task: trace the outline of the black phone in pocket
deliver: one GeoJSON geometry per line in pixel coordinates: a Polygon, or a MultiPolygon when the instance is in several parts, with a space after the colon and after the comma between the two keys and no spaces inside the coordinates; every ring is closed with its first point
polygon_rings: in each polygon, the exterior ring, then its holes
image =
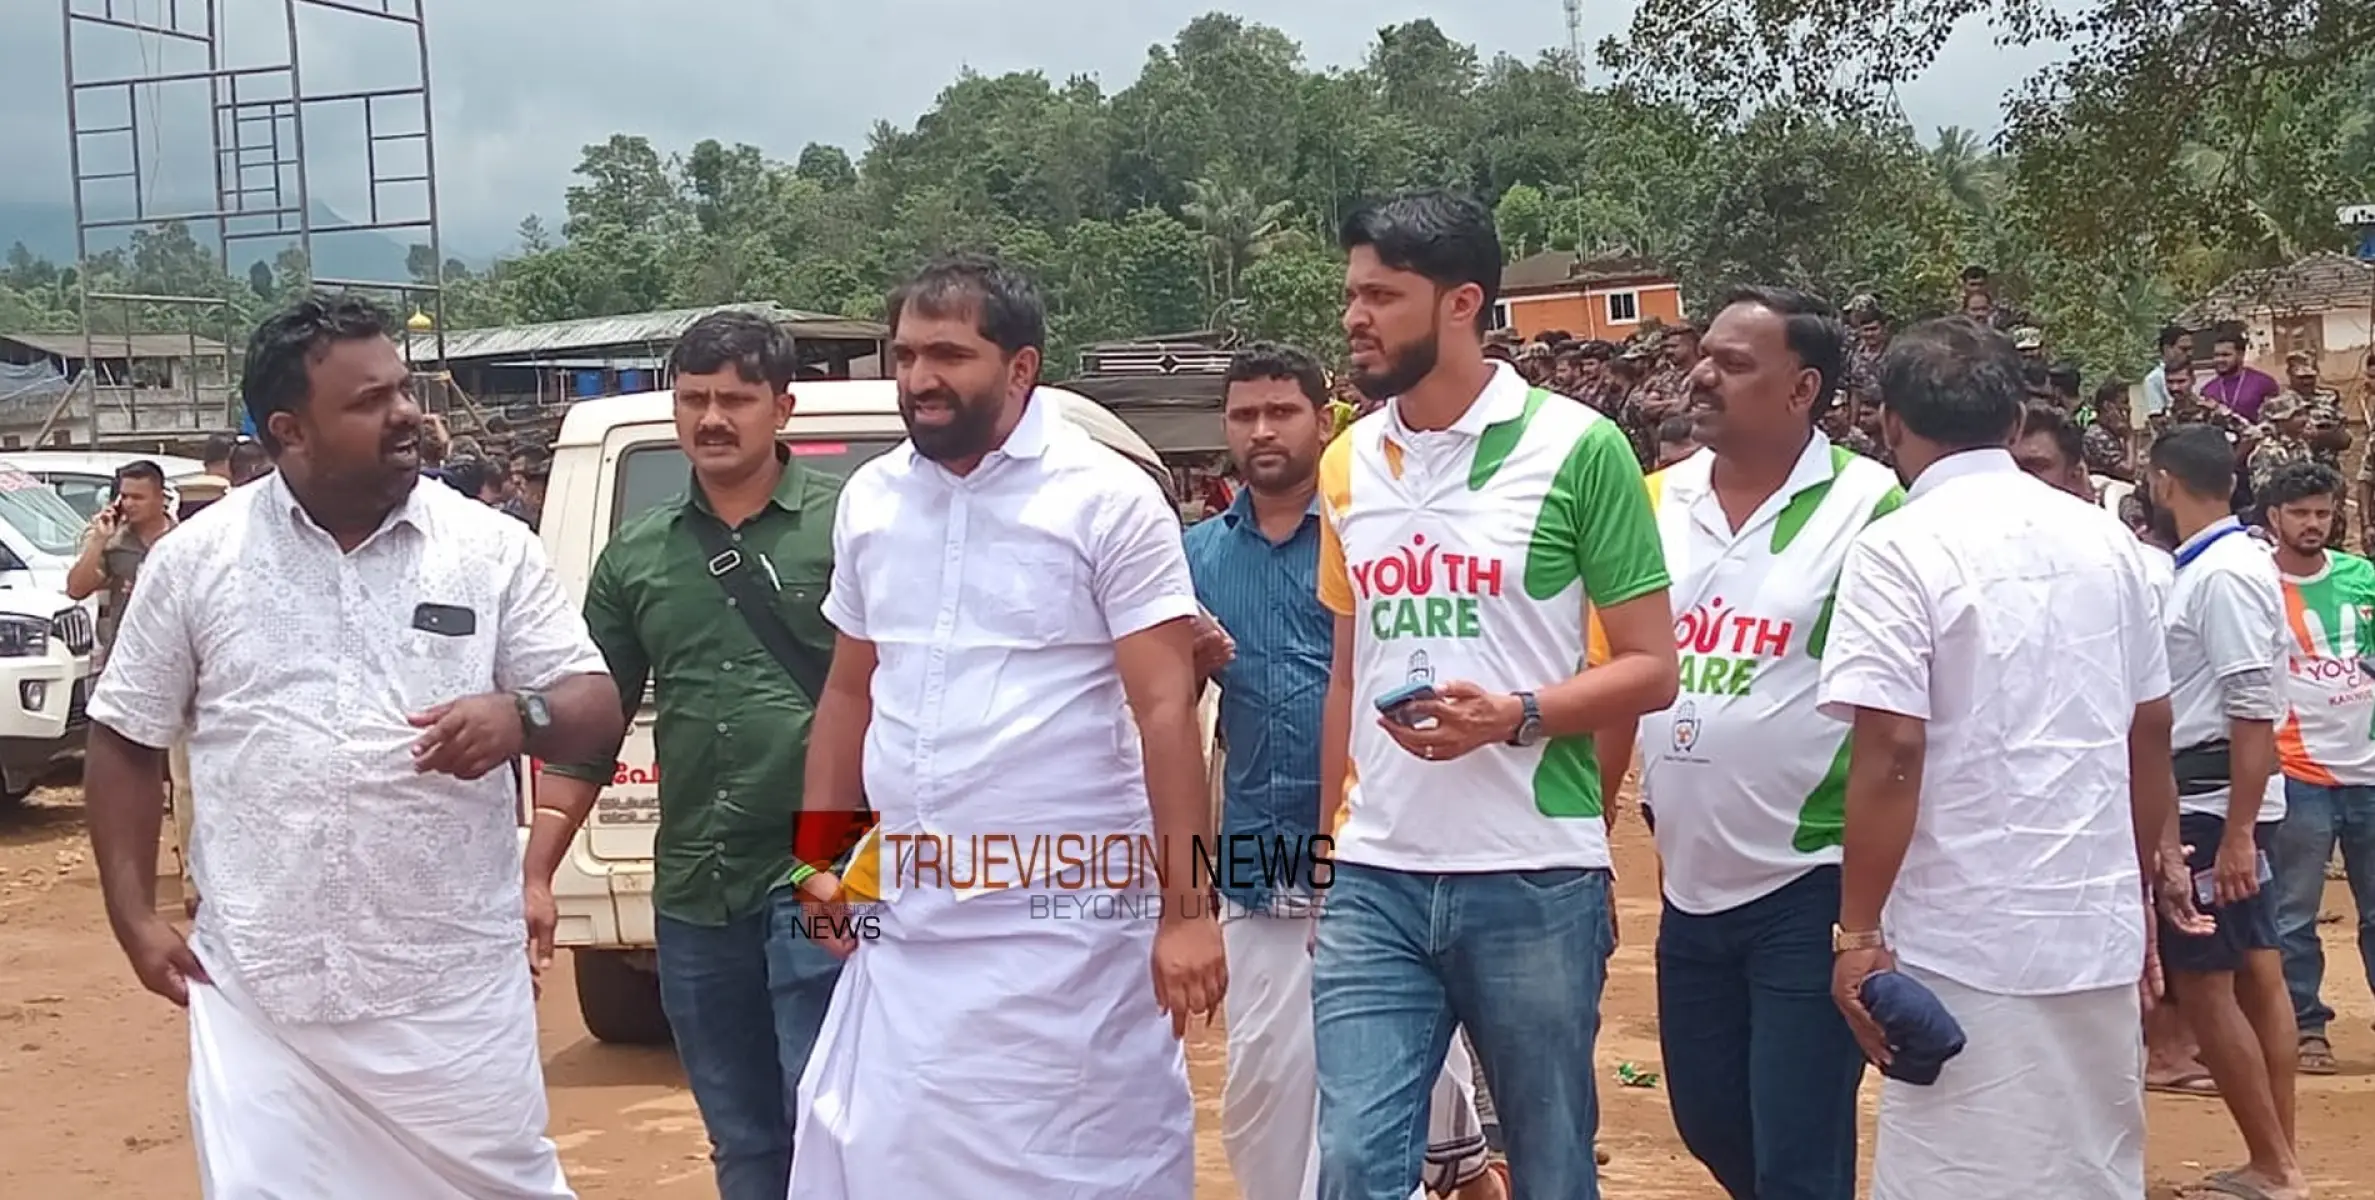
{"type": "Polygon", "coordinates": [[[475,613],[467,607],[427,603],[417,605],[411,627],[419,631],[450,637],[465,637],[475,634],[475,613]]]}

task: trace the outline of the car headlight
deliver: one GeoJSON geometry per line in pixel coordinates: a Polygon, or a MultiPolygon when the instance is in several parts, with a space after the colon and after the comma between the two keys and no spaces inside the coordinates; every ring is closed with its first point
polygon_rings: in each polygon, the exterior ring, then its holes
{"type": "Polygon", "coordinates": [[[21,617],[0,617],[0,657],[25,657],[47,655],[49,643],[49,628],[47,622],[21,617]]]}

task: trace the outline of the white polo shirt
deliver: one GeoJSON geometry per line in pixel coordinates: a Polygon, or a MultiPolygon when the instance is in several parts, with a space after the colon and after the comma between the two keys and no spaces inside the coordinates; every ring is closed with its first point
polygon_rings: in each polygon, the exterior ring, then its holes
{"type": "MultiPolygon", "coordinates": [[[[2176,549],[2176,576],[2166,611],[2167,653],[2173,681],[2173,749],[2177,750],[2228,737],[2229,719],[2222,697],[2222,680],[2253,669],[2268,671],[2279,707],[2268,716],[2279,719],[2291,639],[2286,631],[2284,590],[2271,552],[2230,517],[2194,534],[2176,549]]],[[[2180,795],[2180,811],[2225,816],[2231,790],[2223,786],[2198,795],[2180,795]]],[[[2272,777],[2263,794],[2257,821],[2281,821],[2287,809],[2282,777],[2272,777]]]]}
{"type": "Polygon", "coordinates": [[[1343,861],[1396,870],[1455,872],[1607,867],[1609,862],[1594,744],[1590,736],[1545,739],[1532,747],[1487,746],[1452,762],[1429,762],[1402,749],[1378,724],[1375,698],[1415,680],[1472,682],[1492,692],[1537,691],[1585,670],[1587,602],[1602,608],[1663,590],[1669,581],[1638,463],[1621,430],[1579,402],[1529,387],[1507,364],[1497,364],[1494,376],[1460,420],[1444,431],[1419,432],[1402,425],[1397,401],[1362,419],[1329,446],[1320,463],[1322,538],[1318,592],[1329,609],[1352,620],[1354,687],[1347,779],[1333,851],[1343,861]]]}
{"type": "Polygon", "coordinates": [[[1897,508],[1904,497],[1892,470],[1832,443],[1819,431],[1812,434],[1785,484],[1734,531],[1711,485],[1715,453],[1705,449],[1648,479],[1672,588],[1681,689],[1675,705],[1641,719],[1639,742],[1643,798],[1654,807],[1666,898],[1684,913],[1706,914],[1730,910],[1771,893],[1815,867],[1840,861],[1848,725],[1817,709],[1816,693],[1837,581],[1854,538],[1876,518],[1897,508]]]}
{"type": "Polygon", "coordinates": [[[1972,988],[2002,995],[2054,995],[2136,984],[2145,958],[2145,917],[2130,799],[2129,734],[2137,706],[2170,693],[2160,616],[2137,538],[2102,509],[2023,474],[2004,449],[1956,453],[1924,470],[1900,511],[1868,527],[1850,551],[1838,591],[1817,697],[1841,720],[1860,708],[1914,717],[1927,725],[1916,825],[1883,914],[1883,929],[1899,960],[1972,988]]]}

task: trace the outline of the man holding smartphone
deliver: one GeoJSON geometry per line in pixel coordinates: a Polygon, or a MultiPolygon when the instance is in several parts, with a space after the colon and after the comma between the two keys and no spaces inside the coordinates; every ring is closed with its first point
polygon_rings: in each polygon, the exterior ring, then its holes
{"type": "Polygon", "coordinates": [[[97,629],[93,674],[102,669],[140,568],[153,545],[174,527],[165,477],[158,464],[141,459],[123,466],[114,477],[114,497],[94,518],[83,537],[80,553],[67,574],[66,593],[77,602],[104,591],[97,629]]]}
{"type": "Polygon", "coordinates": [[[2200,1043],[2200,1055],[2245,1140],[2249,1161],[2226,1176],[2274,1198],[2307,1194],[2295,1147],[2296,1026],[2279,955],[2267,849],[2286,810],[2285,791],[2269,785],[2278,765],[2274,723],[2285,716],[2284,669],[2290,649],[2281,579],[2270,553],[2247,535],[2228,507],[2235,474],[2232,450],[2218,429],[2187,425],[2162,436],[2150,449],[2148,474],[2154,503],[2173,514],[2180,539],[2166,612],[2180,839],[2194,875],[2195,900],[2215,919],[2215,930],[2195,936],[2163,924],[2159,948],[2170,986],[2200,1043]]]}

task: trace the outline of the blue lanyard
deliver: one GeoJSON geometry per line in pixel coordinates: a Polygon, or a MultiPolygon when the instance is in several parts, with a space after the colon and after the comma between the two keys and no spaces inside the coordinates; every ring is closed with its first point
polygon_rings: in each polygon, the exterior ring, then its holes
{"type": "Polygon", "coordinates": [[[2197,559],[2213,545],[2230,535],[2241,534],[2247,531],[2238,524],[2225,527],[2209,537],[2189,547],[2181,549],[2174,557],[2175,569],[2181,570],[2197,559]]]}

